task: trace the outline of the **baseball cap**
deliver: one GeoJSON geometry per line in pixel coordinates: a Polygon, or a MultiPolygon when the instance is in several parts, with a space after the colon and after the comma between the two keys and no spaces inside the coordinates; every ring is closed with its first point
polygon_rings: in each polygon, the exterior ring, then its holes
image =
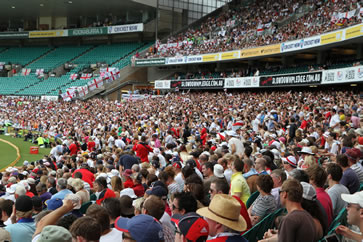
{"type": "Polygon", "coordinates": [[[360,207],[363,208],[363,191],[362,191],[351,194],[341,194],[341,198],[346,202],[352,204],[359,204],[360,207]]]}
{"type": "Polygon", "coordinates": [[[131,177],[132,171],[131,169],[127,169],[123,172],[123,176],[129,177],[130,175],[131,177]]]}
{"type": "Polygon", "coordinates": [[[154,195],[159,197],[163,199],[165,199],[168,194],[167,188],[166,190],[163,186],[155,186],[150,190],[146,191],[147,195],[154,195]]]}
{"type": "Polygon", "coordinates": [[[360,150],[356,148],[350,148],[352,149],[348,149],[345,154],[346,154],[348,158],[355,161],[360,158],[361,154],[360,150]]]}
{"type": "Polygon", "coordinates": [[[25,195],[20,195],[16,200],[15,204],[15,208],[17,211],[26,212],[31,211],[33,209],[33,205],[32,200],[31,198],[25,195]]]}
{"type": "Polygon", "coordinates": [[[75,205],[74,209],[80,209],[81,207],[81,197],[77,194],[69,193],[71,194],[67,194],[64,199],[65,200],[71,200],[74,205],[75,205]]]}
{"type": "Polygon", "coordinates": [[[132,198],[133,199],[137,198],[137,196],[135,194],[133,189],[131,188],[127,188],[123,189],[120,193],[120,197],[124,195],[126,195],[132,198]]]}
{"type": "Polygon", "coordinates": [[[58,198],[52,198],[54,199],[50,199],[46,201],[45,200],[45,205],[46,205],[48,210],[55,210],[63,205],[63,203],[62,199],[58,198]]]}
{"type": "Polygon", "coordinates": [[[213,172],[216,177],[220,178],[224,178],[224,169],[222,165],[218,164],[214,165],[214,169],[213,172]]]}
{"type": "Polygon", "coordinates": [[[305,182],[300,182],[303,188],[303,198],[307,200],[314,201],[316,201],[317,197],[315,188],[310,184],[305,182]]]}
{"type": "Polygon", "coordinates": [[[209,234],[209,227],[207,221],[205,220],[199,215],[194,212],[192,212],[186,214],[182,216],[177,225],[180,230],[180,231],[184,236],[184,238],[191,241],[195,241],[199,239],[200,237],[204,237],[207,238],[209,234]]]}
{"type": "Polygon", "coordinates": [[[155,219],[149,215],[141,214],[143,215],[137,215],[130,219],[121,217],[118,217],[115,222],[115,228],[123,232],[129,232],[133,239],[139,242],[159,241],[164,239],[163,230],[161,224],[155,219]]]}
{"type": "Polygon", "coordinates": [[[286,162],[290,164],[291,166],[296,167],[297,167],[297,162],[295,157],[291,155],[285,158],[286,157],[283,157],[281,158],[283,162],[286,162]]]}
{"type": "Polygon", "coordinates": [[[40,235],[40,238],[36,241],[41,242],[72,242],[72,236],[70,232],[66,229],[60,226],[53,225],[49,225],[44,227],[40,235]]]}

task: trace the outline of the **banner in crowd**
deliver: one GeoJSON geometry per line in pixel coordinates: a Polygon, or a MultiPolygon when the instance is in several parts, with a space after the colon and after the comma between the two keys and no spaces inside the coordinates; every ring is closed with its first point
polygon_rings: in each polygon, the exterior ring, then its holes
{"type": "Polygon", "coordinates": [[[320,45],[321,38],[319,37],[321,36],[316,36],[314,37],[306,38],[304,39],[286,42],[281,44],[280,49],[281,47],[281,53],[289,52],[292,51],[296,51],[304,49],[316,47],[320,45]]]}
{"type": "Polygon", "coordinates": [[[106,35],[108,32],[108,28],[106,27],[96,27],[94,28],[88,28],[70,29],[68,31],[68,36],[79,36],[96,35],[106,35]]]}
{"type": "Polygon", "coordinates": [[[171,81],[169,80],[159,80],[154,82],[156,83],[154,85],[156,90],[157,89],[170,89],[171,87],[171,81]]]}
{"type": "Polygon", "coordinates": [[[122,25],[114,26],[109,26],[107,32],[109,34],[130,33],[128,32],[142,32],[144,29],[144,25],[141,23],[137,23],[139,24],[122,25]]]}
{"type": "Polygon", "coordinates": [[[36,75],[40,77],[43,76],[44,76],[44,69],[36,69],[36,75]]]}
{"type": "Polygon", "coordinates": [[[327,70],[323,72],[322,84],[327,84],[346,83],[363,81],[363,66],[359,66],[355,67],[346,68],[331,70],[327,70]]]}
{"type": "Polygon", "coordinates": [[[189,79],[185,80],[171,81],[171,88],[186,89],[197,89],[201,88],[206,89],[214,89],[223,88],[224,86],[224,79],[196,79],[190,80],[189,79]]]}
{"type": "Polygon", "coordinates": [[[76,80],[78,78],[78,74],[75,73],[70,75],[70,80],[76,80]]]}
{"type": "Polygon", "coordinates": [[[83,97],[88,94],[88,87],[86,84],[85,86],[81,86],[77,87],[77,91],[79,96],[82,97],[83,97]]]}
{"type": "Polygon", "coordinates": [[[102,87],[104,83],[104,81],[102,77],[97,77],[99,78],[96,78],[88,82],[88,86],[90,91],[93,91],[94,89],[102,87]]]}
{"type": "Polygon", "coordinates": [[[20,39],[27,38],[29,37],[29,33],[27,32],[1,32],[0,35],[0,39],[20,39]]]}
{"type": "Polygon", "coordinates": [[[41,96],[41,101],[58,101],[58,96],[41,96]]]}
{"type": "Polygon", "coordinates": [[[320,71],[318,72],[300,73],[294,74],[282,75],[264,76],[260,77],[260,87],[282,86],[296,85],[315,84],[320,84],[322,80],[322,72],[320,71]]]}
{"type": "Polygon", "coordinates": [[[23,68],[22,71],[22,76],[27,76],[31,73],[31,69],[23,68]]]}
{"type": "Polygon", "coordinates": [[[68,30],[49,30],[47,31],[33,31],[29,32],[29,38],[41,38],[58,37],[64,37],[68,36],[68,30]]]}
{"type": "Polygon", "coordinates": [[[154,59],[139,59],[135,60],[135,66],[147,66],[160,65],[164,65],[166,60],[165,58],[156,58],[154,59]]]}
{"type": "Polygon", "coordinates": [[[255,76],[257,77],[248,77],[230,78],[226,78],[224,88],[250,88],[259,87],[259,77],[255,76]]]}

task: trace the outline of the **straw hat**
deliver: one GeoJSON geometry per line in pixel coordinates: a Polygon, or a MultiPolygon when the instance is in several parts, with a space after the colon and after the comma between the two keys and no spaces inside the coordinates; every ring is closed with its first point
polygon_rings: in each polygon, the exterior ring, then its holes
{"type": "Polygon", "coordinates": [[[246,222],[240,214],[241,205],[236,199],[228,195],[224,194],[218,194],[213,197],[209,207],[205,207],[197,210],[198,214],[212,220],[217,222],[233,230],[241,232],[246,230],[247,226],[246,222]]]}

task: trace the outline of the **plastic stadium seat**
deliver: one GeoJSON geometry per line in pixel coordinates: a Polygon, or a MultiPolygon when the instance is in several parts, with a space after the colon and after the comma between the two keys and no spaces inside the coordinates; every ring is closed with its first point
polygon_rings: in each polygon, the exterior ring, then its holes
{"type": "Polygon", "coordinates": [[[257,190],[256,192],[252,193],[250,197],[248,199],[246,203],[247,210],[249,207],[250,207],[259,195],[260,194],[257,190]]]}
{"type": "Polygon", "coordinates": [[[242,236],[249,241],[257,241],[262,239],[264,235],[264,233],[268,231],[268,229],[274,228],[274,222],[277,217],[286,212],[286,209],[282,208],[279,209],[263,218],[260,222],[255,225],[242,236]]]}

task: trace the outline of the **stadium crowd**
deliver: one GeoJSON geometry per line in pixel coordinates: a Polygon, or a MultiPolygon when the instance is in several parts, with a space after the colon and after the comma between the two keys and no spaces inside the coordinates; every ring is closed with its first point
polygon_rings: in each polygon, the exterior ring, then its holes
{"type": "Polygon", "coordinates": [[[233,1],[227,10],[223,11],[218,15],[209,17],[197,27],[191,28],[186,31],[168,38],[164,44],[157,42],[154,47],[141,58],[184,56],[221,52],[273,44],[317,35],[356,24],[361,23],[363,18],[361,8],[363,4],[361,0],[345,1],[315,1],[311,0],[305,1],[296,0],[270,1],[254,1],[245,7],[238,1],[233,1]],[[354,10],[354,14],[338,18],[332,17],[337,13],[345,13],[354,10]]]}
{"type": "Polygon", "coordinates": [[[342,210],[347,209],[347,221],[351,226],[340,225],[334,229],[335,233],[347,239],[362,241],[363,223],[363,193],[361,189],[363,181],[362,154],[363,148],[362,101],[357,94],[350,91],[325,90],[310,92],[284,91],[231,93],[225,92],[179,92],[142,100],[109,101],[94,99],[89,101],[57,102],[5,97],[0,97],[0,125],[19,136],[19,131],[25,128],[24,138],[44,147],[48,142],[52,149],[49,155],[38,161],[24,161],[21,167],[9,167],[1,173],[0,196],[0,237],[2,241],[149,241],[257,241],[250,236],[252,229],[269,216],[275,216],[275,229],[266,230],[261,241],[317,241],[325,236],[342,210]]]}

